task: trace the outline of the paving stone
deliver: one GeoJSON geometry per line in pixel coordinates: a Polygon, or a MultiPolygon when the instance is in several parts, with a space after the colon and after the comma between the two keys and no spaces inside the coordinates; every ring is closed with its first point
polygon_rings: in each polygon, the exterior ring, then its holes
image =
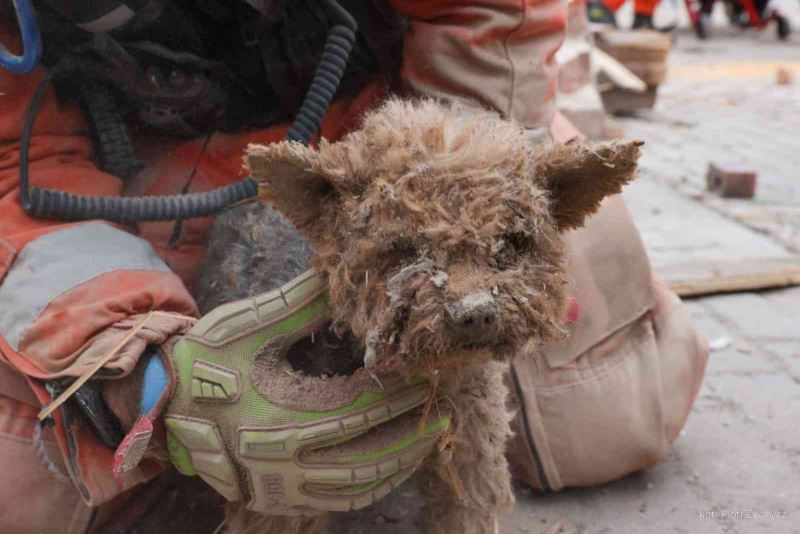
{"type": "Polygon", "coordinates": [[[788,521],[770,520],[732,521],[735,531],[744,533],[757,531],[788,532],[800,525],[800,448],[800,426],[796,425],[798,404],[800,400],[800,385],[782,374],[725,375],[707,376],[702,392],[680,442],[680,452],[684,461],[693,468],[691,479],[707,496],[714,506],[731,510],[754,510],[766,512],[784,512],[789,516],[788,521]]]}
{"type": "Polygon", "coordinates": [[[794,339],[800,341],[800,330],[797,315],[788,313],[783,310],[772,305],[767,299],[756,293],[743,293],[709,297],[703,300],[704,304],[731,326],[740,328],[743,333],[753,339],[771,338],[776,339],[794,339]]]}
{"type": "Polygon", "coordinates": [[[623,195],[631,211],[654,268],[668,280],[673,273],[685,271],[685,266],[696,266],[737,263],[742,261],[784,259],[791,260],[795,255],[773,240],[687,197],[667,185],[645,178],[634,182],[625,188],[623,195]]]}
{"type": "Polygon", "coordinates": [[[704,304],[703,299],[686,302],[695,328],[703,335],[712,347],[707,367],[706,374],[737,373],[774,373],[780,371],[768,357],[758,350],[755,344],[743,336],[739,330],[721,322],[704,304]]]}
{"type": "MultiPolygon", "coordinates": [[[[800,309],[800,287],[795,287],[778,290],[761,292],[761,296],[766,299],[775,307],[788,314],[797,314],[800,309]]],[[[800,330],[800,323],[798,323],[798,327],[800,330]]]]}
{"type": "MultiPolygon", "coordinates": [[[[512,516],[505,519],[503,524],[507,527],[525,524],[538,528],[538,532],[548,532],[542,527],[555,525],[559,520],[564,522],[563,534],[633,533],[665,532],[686,533],[703,532],[716,533],[725,531],[715,522],[703,519],[699,512],[706,506],[710,505],[697,496],[686,480],[685,472],[689,472],[678,455],[673,454],[665,461],[649,470],[631,475],[615,482],[594,488],[576,488],[545,495],[519,492],[517,505],[512,516]]],[[[504,532],[511,533],[520,531],[508,528],[504,532]]]]}
{"type": "MultiPolygon", "coordinates": [[[[800,384],[800,343],[794,340],[786,341],[781,341],[768,340],[758,342],[762,352],[768,353],[776,362],[776,366],[794,380],[798,384],[800,384]]],[[[798,415],[800,415],[800,404],[797,408],[798,415]]]]}

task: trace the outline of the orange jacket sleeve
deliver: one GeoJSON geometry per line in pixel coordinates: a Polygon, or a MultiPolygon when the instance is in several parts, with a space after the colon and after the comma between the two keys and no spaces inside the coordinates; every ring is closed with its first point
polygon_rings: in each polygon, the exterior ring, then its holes
{"type": "Polygon", "coordinates": [[[476,101],[529,128],[545,127],[550,124],[555,112],[556,72],[555,54],[563,40],[566,17],[566,4],[560,0],[481,0],[468,2],[456,0],[392,0],[395,10],[409,19],[410,25],[404,47],[403,77],[414,90],[424,94],[459,101],[476,101]]]}
{"type": "MultiPolygon", "coordinates": [[[[19,201],[19,143],[25,115],[34,90],[43,74],[41,68],[26,76],[17,76],[0,68],[0,303],[0,350],[7,361],[30,377],[45,378],[74,374],[71,369],[83,347],[96,335],[107,327],[140,313],[155,309],[188,314],[197,313],[193,300],[177,276],[172,273],[146,242],[122,227],[99,221],[71,223],[31,218],[23,210],[19,201]]],[[[82,116],[75,105],[59,103],[52,89],[45,99],[35,123],[30,151],[30,179],[33,185],[88,195],[119,195],[121,188],[120,180],[98,170],[92,162],[92,143],[82,116]]],[[[2,20],[0,31],[4,44],[16,42],[16,30],[8,27],[11,21],[2,20]]]]}
{"type": "MultiPolygon", "coordinates": [[[[93,342],[124,326],[133,316],[155,309],[190,315],[196,314],[195,303],[179,278],[170,271],[148,242],[133,234],[130,229],[100,221],[69,223],[31,218],[23,210],[19,201],[19,161],[20,139],[28,104],[43,73],[41,69],[20,77],[0,68],[0,357],[26,376],[42,405],[51,400],[39,379],[79,375],[87,367],[81,359],[93,342]]],[[[37,186],[90,195],[118,195],[121,191],[121,181],[96,169],[92,159],[92,143],[82,116],[75,105],[60,102],[52,89],[46,96],[34,126],[30,150],[30,181],[37,186]]],[[[112,479],[110,468],[113,452],[96,442],[86,425],[75,425],[66,430],[60,413],[56,413],[56,437],[70,472],[84,499],[93,506],[102,503],[125,489],[150,478],[160,470],[156,465],[144,465],[128,474],[120,486],[112,479]]],[[[21,47],[13,21],[0,16],[0,42],[16,50],[21,47]]],[[[132,369],[139,354],[127,354],[125,361],[112,362],[110,368],[120,376],[132,369]]],[[[185,329],[185,322],[174,321],[164,328],[185,329]]]]}

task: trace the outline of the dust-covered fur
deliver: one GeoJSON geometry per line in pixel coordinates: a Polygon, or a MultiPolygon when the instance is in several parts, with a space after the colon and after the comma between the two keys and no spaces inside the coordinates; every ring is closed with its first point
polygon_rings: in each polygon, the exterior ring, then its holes
{"type": "Polygon", "coordinates": [[[416,372],[441,366],[443,358],[464,361],[460,341],[451,335],[444,308],[469,294],[484,292],[494,295],[501,323],[489,344],[495,357],[510,358],[515,347],[532,338],[543,344],[562,337],[563,288],[565,280],[559,231],[579,225],[606,195],[617,192],[633,175],[640,142],[592,146],[572,145],[532,148],[518,125],[488,116],[465,118],[430,101],[411,103],[394,99],[366,118],[362,128],[336,143],[321,142],[318,151],[293,142],[248,148],[247,163],[253,176],[262,181],[262,197],[291,219],[316,250],[312,265],[328,278],[334,324],[374,343],[379,364],[392,368],[404,367],[416,372]]]}
{"type": "Polygon", "coordinates": [[[215,219],[205,258],[198,271],[198,285],[195,295],[200,309],[204,314],[221,304],[250,296],[279,286],[289,281],[309,268],[309,259],[313,251],[295,229],[291,222],[274,209],[259,203],[246,203],[225,211],[215,219]]]}
{"type": "Polygon", "coordinates": [[[429,460],[429,468],[421,471],[419,486],[426,501],[423,509],[422,526],[424,532],[433,533],[454,532],[474,534],[495,533],[496,511],[513,505],[514,499],[504,445],[511,437],[510,423],[512,415],[507,408],[507,390],[504,378],[508,363],[491,361],[481,365],[459,369],[455,376],[441,381],[439,395],[452,403],[457,426],[453,433],[453,465],[458,473],[458,480],[463,486],[468,499],[461,501],[453,485],[454,480],[437,458],[429,460]]]}
{"type": "MultiPolygon", "coordinates": [[[[249,147],[246,162],[252,176],[261,182],[260,197],[289,219],[315,251],[310,264],[327,279],[333,330],[355,334],[352,358],[363,359],[377,370],[428,376],[437,388],[436,405],[453,412],[452,459],[448,467],[433,458],[421,472],[420,489],[426,500],[423,523],[427,532],[449,531],[480,534],[494,532],[497,510],[514,502],[504,451],[510,432],[503,377],[508,362],[524,344],[540,346],[564,338],[565,276],[561,232],[581,225],[606,195],[617,193],[633,176],[641,142],[531,146],[518,125],[486,115],[470,116],[432,101],[391,100],[365,118],[363,127],[335,143],[321,142],[317,150],[291,142],[249,147]]],[[[324,519],[258,517],[235,505],[229,516],[229,531],[242,532],[257,524],[261,532],[323,532],[324,519]]],[[[257,267],[229,275],[223,271],[247,263],[234,259],[207,262],[205,277],[236,282],[230,291],[215,285],[208,303],[232,299],[244,286],[250,294],[275,287],[250,281],[262,276],[257,267]]],[[[263,223],[247,217],[223,223],[210,244],[230,256],[235,235],[245,236],[246,246],[263,249],[235,255],[250,258],[277,253],[270,240],[251,240],[247,229],[263,223]]],[[[283,222],[274,227],[283,241],[289,227],[283,222]]],[[[305,249],[291,245],[293,255],[305,249]]]]}

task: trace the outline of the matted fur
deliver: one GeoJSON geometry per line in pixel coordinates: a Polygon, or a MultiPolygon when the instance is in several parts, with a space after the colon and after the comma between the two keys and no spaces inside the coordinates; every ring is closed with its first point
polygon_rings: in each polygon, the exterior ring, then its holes
{"type": "MultiPolygon", "coordinates": [[[[261,182],[260,196],[288,218],[315,250],[311,265],[327,278],[333,324],[340,332],[350,330],[365,344],[358,349],[379,370],[398,370],[411,374],[427,374],[437,385],[437,406],[454,414],[452,465],[467,494],[466,500],[457,499],[451,474],[433,459],[421,471],[419,479],[426,502],[423,523],[427,532],[449,531],[480,534],[493,532],[497,509],[514,503],[504,451],[510,431],[503,374],[520,346],[542,346],[564,337],[565,277],[561,231],[579,226],[607,194],[617,193],[633,176],[641,142],[557,145],[532,148],[518,125],[488,115],[468,116],[429,100],[413,101],[391,100],[364,119],[363,127],[335,143],[321,142],[317,150],[292,142],[249,147],[245,161],[253,177],[261,182]],[[490,295],[499,317],[489,337],[476,346],[465,346],[447,319],[448,307],[474,294],[490,295]]],[[[228,532],[324,532],[324,519],[258,517],[235,503],[229,511],[228,532]]],[[[230,232],[221,231],[218,246],[229,246],[230,232]]],[[[226,290],[215,287],[215,298],[224,298],[226,290]]]]}
{"type": "Polygon", "coordinates": [[[289,141],[269,146],[249,146],[246,162],[251,174],[262,183],[261,196],[289,218],[316,249],[312,265],[328,279],[334,324],[374,343],[379,365],[395,369],[399,367],[415,372],[443,366],[443,359],[466,360],[456,340],[448,331],[443,311],[445,306],[472,292],[487,291],[494,294],[503,323],[491,345],[495,357],[509,358],[516,347],[532,338],[542,344],[561,338],[565,279],[559,231],[580,225],[606,195],[616,193],[633,176],[640,141],[589,146],[580,144],[532,148],[518,125],[486,115],[466,117],[429,100],[415,102],[392,100],[365,118],[363,127],[336,143],[321,142],[318,151],[289,141]]]}

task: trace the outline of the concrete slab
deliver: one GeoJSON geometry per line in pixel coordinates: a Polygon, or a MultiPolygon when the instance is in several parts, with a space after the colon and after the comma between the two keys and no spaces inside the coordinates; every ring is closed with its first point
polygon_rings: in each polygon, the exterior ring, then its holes
{"type": "Polygon", "coordinates": [[[711,348],[711,354],[706,371],[707,375],[727,373],[772,373],[776,372],[775,364],[765,357],[757,348],[754,343],[742,335],[740,331],[723,321],[712,313],[702,299],[686,302],[695,328],[706,338],[711,348]]]}
{"type": "MultiPolygon", "coordinates": [[[[763,352],[772,356],[775,360],[777,366],[788,376],[798,384],[800,384],[800,343],[794,340],[786,341],[780,341],[769,340],[758,342],[763,352]]],[[[800,414],[800,406],[796,406],[795,412],[800,414]]]]}
{"type": "Polygon", "coordinates": [[[624,190],[624,196],[640,231],[654,268],[668,284],[682,295],[691,295],[736,290],[748,290],[787,285],[800,284],[800,255],[791,252],[769,237],[743,225],[645,174],[624,190]]]}
{"type": "Polygon", "coordinates": [[[748,510],[785,515],[785,519],[778,517],[754,517],[752,521],[737,520],[721,522],[733,532],[791,532],[800,526],[800,455],[797,447],[800,442],[800,428],[796,424],[797,404],[800,399],[800,385],[782,374],[739,374],[709,375],[681,442],[681,453],[686,463],[692,467],[694,482],[706,493],[714,508],[732,510],[748,510]],[[742,396],[744,391],[765,393],[742,396]]]}
{"type": "Polygon", "coordinates": [[[760,294],[763,298],[767,299],[773,306],[787,314],[797,314],[800,309],[800,286],[783,290],[775,291],[765,291],[760,294]]]}
{"type": "Polygon", "coordinates": [[[766,299],[759,294],[751,293],[720,295],[704,299],[704,304],[716,313],[719,317],[723,317],[730,326],[739,330],[744,334],[754,340],[768,339],[783,340],[795,340],[800,346],[800,326],[796,314],[790,314],[774,306],[766,299]]]}
{"type": "Polygon", "coordinates": [[[670,187],[652,180],[643,179],[634,182],[625,188],[623,195],[632,213],[655,269],[690,263],[706,264],[712,262],[765,258],[791,258],[795,256],[770,239],[682,195],[670,187]]]}
{"type": "Polygon", "coordinates": [[[703,518],[700,512],[705,507],[710,508],[710,503],[704,504],[687,482],[686,468],[678,454],[673,452],[667,460],[647,471],[634,474],[616,482],[595,488],[568,489],[556,494],[540,495],[524,492],[518,493],[518,502],[513,515],[503,519],[504,533],[543,532],[552,533],[559,522],[563,523],[562,534],[640,533],[661,532],[690,533],[697,532],[720,533],[725,531],[713,521],[703,518]]]}

